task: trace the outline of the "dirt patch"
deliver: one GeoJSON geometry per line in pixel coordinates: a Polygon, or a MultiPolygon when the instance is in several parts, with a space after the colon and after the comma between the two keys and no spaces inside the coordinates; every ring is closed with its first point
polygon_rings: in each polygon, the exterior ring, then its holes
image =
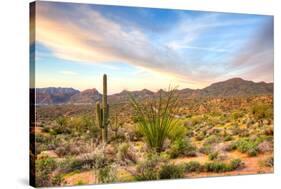
{"type": "Polygon", "coordinates": [[[94,173],[94,171],[90,170],[92,171],[88,171],[77,173],[71,173],[64,176],[65,184],[65,185],[69,186],[69,185],[86,184],[95,184],[97,183],[96,180],[94,173]]]}

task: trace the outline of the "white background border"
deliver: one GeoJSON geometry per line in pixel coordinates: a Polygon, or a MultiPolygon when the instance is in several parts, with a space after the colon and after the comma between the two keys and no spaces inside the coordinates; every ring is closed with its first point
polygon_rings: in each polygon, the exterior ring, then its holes
{"type": "MultiPolygon", "coordinates": [[[[0,43],[1,47],[0,60],[0,82],[1,86],[0,91],[0,143],[1,147],[0,162],[0,188],[6,189],[7,188],[17,189],[24,188],[31,188],[28,184],[29,179],[28,176],[29,169],[28,164],[28,134],[29,128],[28,117],[29,97],[28,99],[29,85],[29,4],[30,0],[2,0],[0,7],[0,43]]],[[[246,188],[273,188],[280,187],[281,180],[280,173],[280,162],[281,156],[280,151],[281,143],[280,120],[281,116],[280,87],[280,70],[281,56],[280,51],[281,21],[280,17],[281,9],[280,0],[118,0],[68,0],[68,2],[73,2],[135,6],[150,7],[169,8],[193,10],[200,10],[226,12],[246,13],[274,15],[275,40],[274,85],[275,122],[274,126],[275,138],[275,174],[240,176],[231,176],[211,178],[188,179],[165,181],[139,182],[135,183],[117,184],[101,185],[95,186],[91,185],[71,188],[96,188],[100,189],[111,188],[115,189],[140,188],[194,188],[198,189],[203,188],[225,188],[229,189],[246,188]]]]}

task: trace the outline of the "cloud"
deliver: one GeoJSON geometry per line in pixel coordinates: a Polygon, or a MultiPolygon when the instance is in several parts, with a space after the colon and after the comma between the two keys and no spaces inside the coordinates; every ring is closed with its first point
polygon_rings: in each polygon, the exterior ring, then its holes
{"type": "MultiPolygon", "coordinates": [[[[190,62],[186,58],[182,56],[174,49],[168,47],[164,44],[156,44],[146,35],[139,29],[135,27],[125,26],[107,19],[98,12],[93,10],[86,6],[80,6],[71,10],[59,8],[51,4],[39,3],[38,12],[36,19],[36,27],[37,36],[36,40],[50,48],[56,56],[60,58],[74,61],[101,64],[106,64],[106,62],[115,61],[125,62],[129,64],[160,73],[183,79],[190,80],[198,75],[198,71],[197,66],[190,62]]],[[[217,74],[206,71],[204,75],[201,79],[214,76],[217,74]]]]}
{"type": "Polygon", "coordinates": [[[172,29],[166,32],[161,33],[160,40],[156,40],[140,28],[135,24],[127,24],[125,25],[120,22],[116,22],[104,16],[99,12],[87,5],[63,6],[58,6],[54,3],[42,2],[38,2],[36,18],[36,42],[42,43],[51,50],[53,54],[59,58],[79,62],[90,63],[113,67],[112,62],[121,62],[131,65],[153,73],[162,74],[188,82],[196,83],[200,83],[212,80],[221,76],[225,75],[225,70],[217,67],[226,67],[223,60],[217,63],[209,62],[207,59],[212,55],[218,58],[223,55],[214,55],[209,53],[229,54],[228,49],[224,43],[220,44],[205,46],[196,43],[204,35],[211,30],[221,27],[247,25],[253,21],[240,19],[229,21],[220,20],[221,14],[206,14],[195,19],[184,16],[173,24],[171,25],[172,29]],[[201,52],[198,54],[187,55],[194,51],[201,52]]]}
{"type": "Polygon", "coordinates": [[[205,51],[216,52],[229,52],[228,50],[224,49],[213,48],[209,48],[199,47],[186,45],[174,43],[170,43],[169,46],[174,49],[193,49],[201,51],[201,50],[205,51]]]}
{"type": "Polygon", "coordinates": [[[273,68],[274,58],[273,53],[274,55],[273,34],[273,17],[269,17],[256,31],[256,34],[252,36],[250,41],[242,48],[237,52],[235,57],[231,62],[229,68],[235,70],[241,70],[241,75],[244,75],[250,79],[255,80],[258,78],[261,80],[269,81],[273,81],[273,68]]]}

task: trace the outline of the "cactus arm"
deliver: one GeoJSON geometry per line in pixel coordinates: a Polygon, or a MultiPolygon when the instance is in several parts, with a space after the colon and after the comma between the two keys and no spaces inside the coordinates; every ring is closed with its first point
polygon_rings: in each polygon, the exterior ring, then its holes
{"type": "Polygon", "coordinates": [[[97,124],[101,129],[102,127],[101,112],[100,104],[98,101],[96,104],[96,116],[97,124]]]}

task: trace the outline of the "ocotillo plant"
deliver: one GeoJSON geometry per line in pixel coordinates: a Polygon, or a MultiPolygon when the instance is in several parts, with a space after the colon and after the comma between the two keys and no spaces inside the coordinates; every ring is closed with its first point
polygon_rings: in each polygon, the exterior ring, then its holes
{"type": "Polygon", "coordinates": [[[96,103],[96,115],[97,123],[101,129],[101,136],[103,143],[107,143],[108,139],[108,121],[109,111],[109,107],[107,103],[107,77],[105,73],[103,76],[103,90],[102,103],[102,107],[101,107],[99,102],[96,103]]]}
{"type": "Polygon", "coordinates": [[[179,110],[178,105],[178,97],[175,89],[169,89],[163,97],[162,92],[159,93],[159,99],[154,99],[150,100],[145,103],[139,103],[131,94],[130,97],[131,103],[134,109],[136,117],[138,128],[139,126],[140,131],[143,135],[145,140],[149,146],[157,152],[161,152],[163,150],[164,142],[171,134],[177,127],[178,121],[175,117],[179,110]]]}

